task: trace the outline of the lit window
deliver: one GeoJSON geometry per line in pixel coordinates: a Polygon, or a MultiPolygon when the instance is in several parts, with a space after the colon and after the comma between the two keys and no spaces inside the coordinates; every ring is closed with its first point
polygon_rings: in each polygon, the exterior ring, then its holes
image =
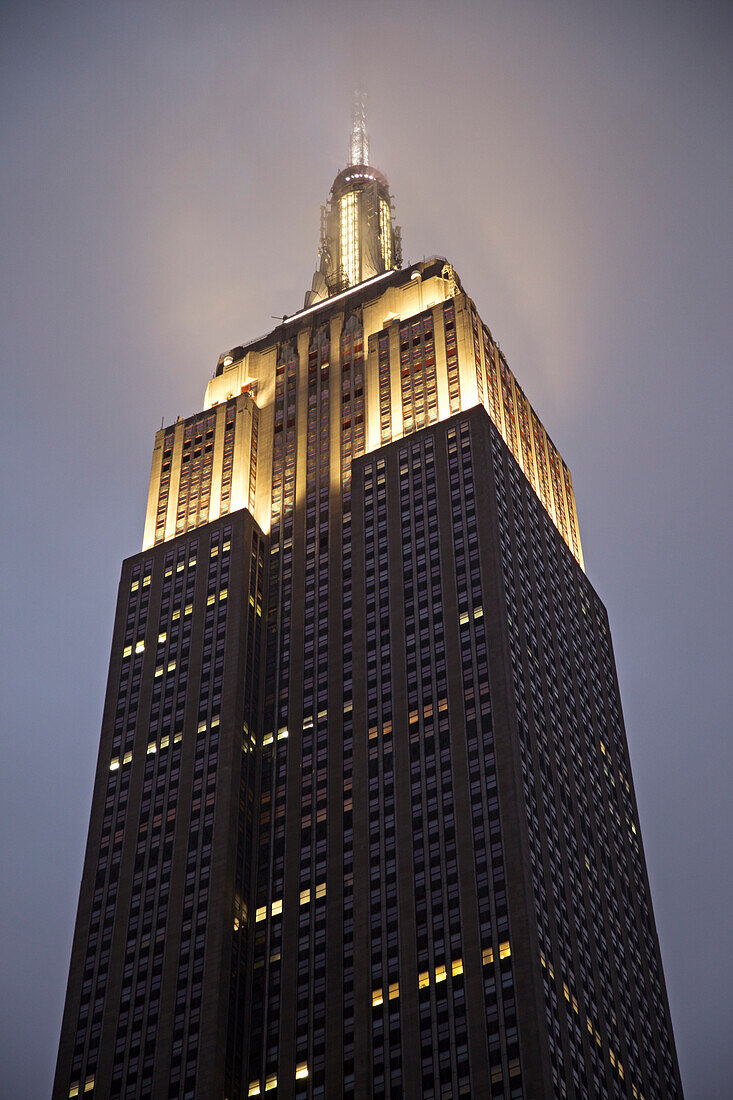
{"type": "Polygon", "coordinates": [[[340,199],[340,222],[341,268],[348,281],[349,285],[354,286],[359,280],[360,258],[359,254],[358,217],[358,204],[357,195],[353,192],[348,192],[340,199]]]}
{"type": "Polygon", "coordinates": [[[267,1077],[265,1084],[265,1091],[269,1091],[275,1089],[277,1086],[277,1076],[274,1074],[272,1074],[267,1077]]]}
{"type": "Polygon", "coordinates": [[[267,913],[267,906],[262,906],[257,909],[255,918],[256,922],[260,922],[266,919],[267,913]]]}
{"type": "Polygon", "coordinates": [[[193,605],[191,604],[187,604],[184,611],[184,614],[187,615],[191,614],[193,609],[193,605]]]}
{"type": "Polygon", "coordinates": [[[162,665],[156,668],[155,672],[155,676],[156,678],[162,676],[163,674],[164,669],[162,665]]]}
{"type": "Polygon", "coordinates": [[[206,720],[203,720],[198,723],[197,730],[198,733],[202,733],[206,731],[207,725],[206,720]]]}
{"type": "Polygon", "coordinates": [[[418,984],[419,988],[424,988],[429,987],[430,982],[430,978],[429,971],[419,973],[419,977],[418,984]]]}
{"type": "MultiPolygon", "coordinates": [[[[139,579],[138,581],[137,579],[132,581],[131,587],[131,591],[137,591],[139,587],[139,579]]],[[[78,1091],[78,1085],[77,1087],[77,1093],[78,1091]]]]}
{"type": "Polygon", "coordinates": [[[226,599],[228,595],[228,590],[227,588],[223,588],[220,593],[219,595],[219,599],[222,600],[226,599]]]}
{"type": "Polygon", "coordinates": [[[147,747],[147,755],[154,754],[157,752],[157,747],[155,742],[150,742],[147,747]]]}
{"type": "Polygon", "coordinates": [[[223,543],[222,547],[222,551],[228,551],[230,548],[230,540],[227,540],[223,543]]]}
{"type": "Polygon", "coordinates": [[[94,1075],[86,1079],[84,1087],[84,1092],[86,1093],[92,1091],[94,1087],[95,1081],[94,1075]]]}
{"type": "Polygon", "coordinates": [[[383,1004],[383,998],[382,989],[380,988],[373,991],[372,996],[372,1006],[377,1007],[383,1004]]]}
{"type": "Polygon", "coordinates": [[[282,914],[282,898],[272,902],[271,911],[271,915],[275,916],[282,914]]]}
{"type": "Polygon", "coordinates": [[[119,770],[120,764],[119,758],[116,757],[111,760],[110,765],[110,771],[114,771],[119,770]]]}
{"type": "Polygon", "coordinates": [[[165,631],[163,631],[159,633],[158,638],[158,643],[164,643],[166,639],[167,635],[165,631]]]}
{"type": "Polygon", "coordinates": [[[315,897],[320,898],[324,897],[326,893],[326,883],[324,882],[315,886],[315,897]]]}
{"type": "Polygon", "coordinates": [[[308,1077],[308,1069],[307,1062],[302,1062],[297,1064],[296,1069],[295,1075],[296,1079],[304,1079],[308,1077]]]}
{"type": "Polygon", "coordinates": [[[390,983],[388,994],[390,1000],[395,999],[399,997],[399,982],[390,983]]]}
{"type": "Polygon", "coordinates": [[[499,958],[502,959],[509,957],[511,953],[510,945],[508,941],[502,942],[499,947],[499,958]]]}
{"type": "Polygon", "coordinates": [[[170,738],[168,734],[167,734],[163,736],[162,735],[160,743],[160,748],[163,749],[168,747],[170,742],[170,738]]]}
{"type": "Polygon", "coordinates": [[[132,645],[128,645],[124,647],[123,652],[123,658],[129,657],[131,655],[132,651],[132,645]]]}
{"type": "MultiPolygon", "coordinates": [[[[143,587],[149,586],[151,580],[150,575],[147,575],[143,577],[143,587]]],[[[85,1084],[85,1091],[87,1091],[87,1087],[85,1084]]],[[[92,1088],[93,1086],[93,1081],[92,1083],[92,1088]]]]}
{"type": "Polygon", "coordinates": [[[435,982],[438,983],[446,980],[447,976],[446,967],[445,965],[440,965],[436,967],[435,974],[435,982]]]}
{"type": "Polygon", "coordinates": [[[263,746],[268,745],[272,743],[274,739],[272,733],[267,733],[269,734],[264,735],[262,744],[263,746]]]}
{"type": "Polygon", "coordinates": [[[284,739],[288,738],[288,732],[287,728],[283,727],[278,732],[278,739],[284,739]]]}
{"type": "Polygon", "coordinates": [[[249,1084],[248,1093],[248,1097],[259,1096],[261,1091],[259,1081],[254,1081],[249,1084]]]}
{"type": "Polygon", "coordinates": [[[392,266],[392,236],[390,210],[388,202],[382,197],[380,197],[380,229],[382,258],[385,270],[389,270],[392,266]]]}
{"type": "Polygon", "coordinates": [[[145,647],[145,643],[143,638],[136,643],[135,649],[135,653],[138,654],[143,652],[145,647]]]}
{"type": "Polygon", "coordinates": [[[175,621],[179,619],[180,619],[180,609],[175,609],[172,614],[172,620],[175,621]]]}
{"type": "Polygon", "coordinates": [[[76,1084],[70,1087],[69,1094],[70,1098],[74,1097],[78,1097],[79,1091],[79,1086],[80,1085],[76,1084]]]}
{"type": "Polygon", "coordinates": [[[452,976],[457,976],[463,974],[463,966],[462,959],[457,959],[452,962],[451,969],[452,976]]]}
{"type": "Polygon", "coordinates": [[[305,889],[300,892],[300,904],[302,905],[306,904],[310,902],[310,889],[305,889]]]}
{"type": "Polygon", "coordinates": [[[176,666],[176,661],[174,660],[168,663],[167,670],[169,672],[175,670],[176,666]]]}
{"type": "Polygon", "coordinates": [[[489,948],[483,950],[482,955],[483,965],[488,965],[493,963],[493,950],[490,946],[489,948]]]}
{"type": "Polygon", "coordinates": [[[131,762],[132,758],[132,751],[130,750],[125,753],[123,757],[122,763],[127,764],[131,762]]]}
{"type": "Polygon", "coordinates": [[[207,597],[207,606],[213,605],[215,601],[216,598],[214,594],[212,594],[207,597]]]}
{"type": "Polygon", "coordinates": [[[182,561],[178,562],[176,568],[177,572],[179,572],[183,571],[184,567],[184,563],[185,562],[182,561]]]}

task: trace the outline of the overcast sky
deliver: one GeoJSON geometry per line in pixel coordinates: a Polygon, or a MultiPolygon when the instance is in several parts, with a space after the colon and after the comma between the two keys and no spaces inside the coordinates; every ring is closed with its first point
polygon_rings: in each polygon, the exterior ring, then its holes
{"type": "Polygon", "coordinates": [[[732,1094],[731,649],[731,240],[732,4],[704,2],[398,2],[83,2],[5,2],[0,25],[3,404],[2,759],[0,766],[1,1097],[46,1100],[52,1081],[89,811],[120,562],[140,548],[154,429],[198,410],[219,353],[269,330],[272,316],[299,309],[316,263],[320,205],[347,157],[351,85],[357,72],[367,89],[372,160],[391,180],[407,261],[437,253],[449,257],[573,473],[587,570],[610,614],[648,868],[687,1100],[710,1100],[732,1094]]]}

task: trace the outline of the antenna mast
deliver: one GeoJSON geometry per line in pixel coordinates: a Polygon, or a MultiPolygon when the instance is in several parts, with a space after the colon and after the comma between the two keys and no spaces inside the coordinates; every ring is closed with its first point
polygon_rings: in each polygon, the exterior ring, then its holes
{"type": "Polygon", "coordinates": [[[350,145],[349,162],[350,166],[362,164],[369,165],[369,141],[366,128],[366,94],[355,89],[352,100],[352,131],[350,145]]]}

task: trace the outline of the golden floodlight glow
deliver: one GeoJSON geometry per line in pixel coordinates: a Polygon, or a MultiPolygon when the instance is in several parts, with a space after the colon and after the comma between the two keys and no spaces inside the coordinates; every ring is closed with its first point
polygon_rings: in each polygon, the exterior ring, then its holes
{"type": "Polygon", "coordinates": [[[384,197],[380,197],[379,209],[380,213],[380,234],[383,265],[387,271],[392,267],[392,238],[391,215],[389,205],[384,197]]]}
{"type": "Polygon", "coordinates": [[[340,199],[341,249],[341,268],[351,287],[359,282],[359,270],[360,264],[358,222],[358,198],[355,192],[349,191],[340,199]]]}

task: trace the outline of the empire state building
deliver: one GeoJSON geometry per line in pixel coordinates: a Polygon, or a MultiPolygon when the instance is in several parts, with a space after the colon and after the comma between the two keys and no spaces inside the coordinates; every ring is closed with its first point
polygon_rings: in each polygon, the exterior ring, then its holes
{"type": "Polygon", "coordinates": [[[142,551],[123,561],[90,820],[53,1099],[237,1100],[268,1095],[283,1100],[623,1098],[669,1100],[682,1094],[636,807],[607,613],[585,573],[571,474],[451,263],[439,256],[404,266],[389,181],[370,162],[363,100],[357,96],[348,158],[322,211],[319,260],[304,306],[266,335],[226,350],[217,360],[200,412],[162,428],[155,436],[142,551]]]}

